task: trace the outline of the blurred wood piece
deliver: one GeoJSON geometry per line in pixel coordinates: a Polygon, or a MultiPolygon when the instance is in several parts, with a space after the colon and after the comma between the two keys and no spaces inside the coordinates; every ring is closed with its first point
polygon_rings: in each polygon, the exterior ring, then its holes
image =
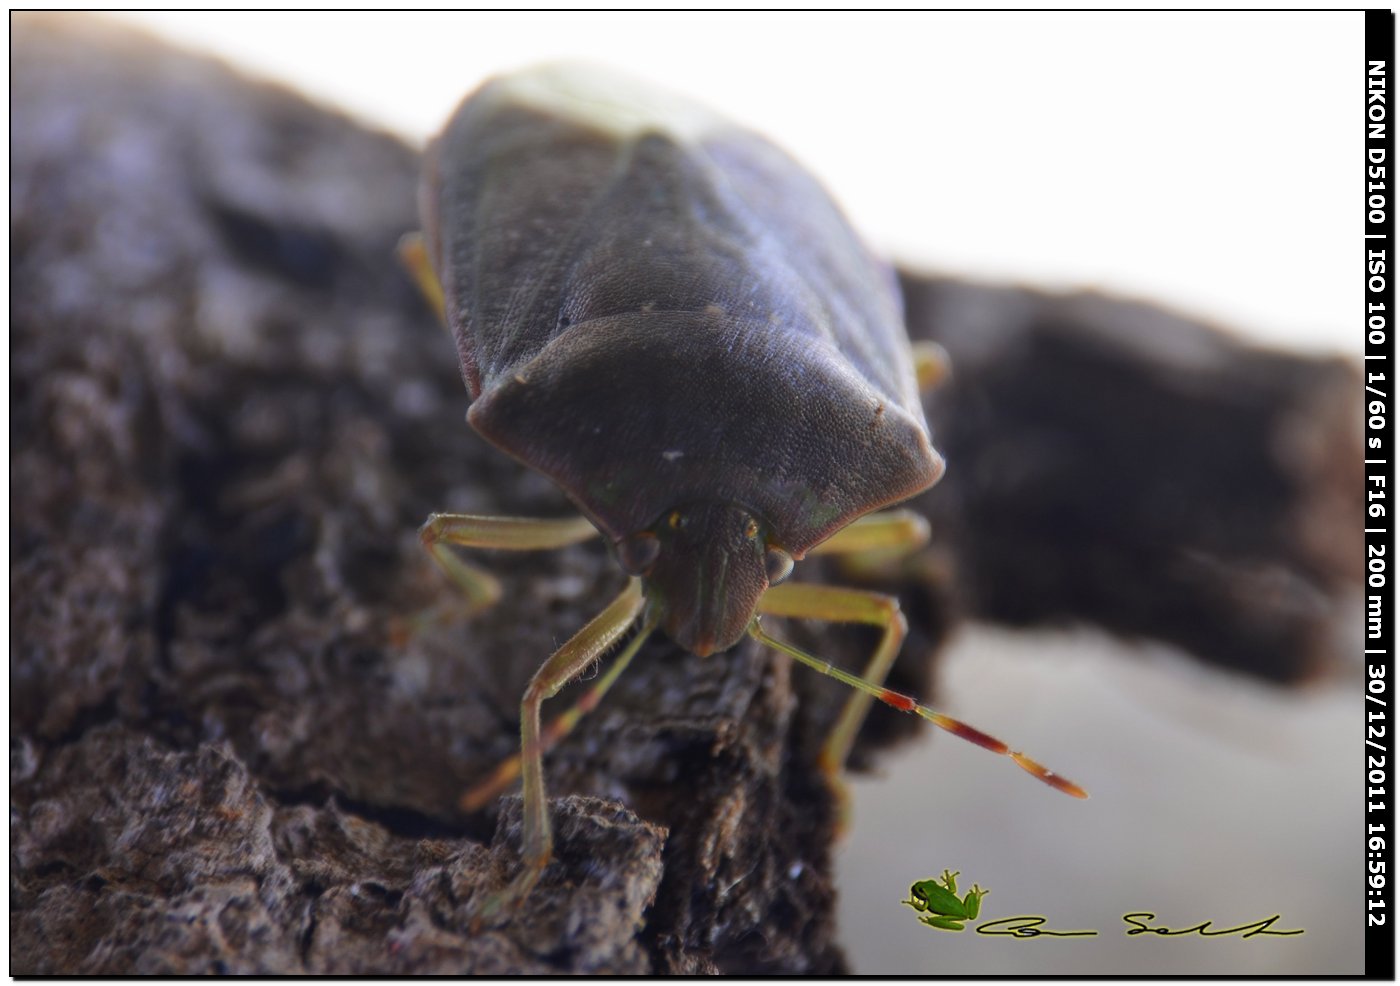
{"type": "Polygon", "coordinates": [[[1254,347],[1205,324],[1151,306],[1088,292],[1057,294],[902,273],[911,336],[940,342],[950,353],[954,374],[929,409],[937,443],[950,460],[944,483],[921,501],[958,561],[957,580],[974,617],[1024,626],[1077,622],[1174,643],[1203,660],[1279,683],[1297,682],[1339,666],[1339,656],[1359,632],[1363,515],[1362,386],[1356,364],[1339,357],[1311,357],[1254,347]]]}

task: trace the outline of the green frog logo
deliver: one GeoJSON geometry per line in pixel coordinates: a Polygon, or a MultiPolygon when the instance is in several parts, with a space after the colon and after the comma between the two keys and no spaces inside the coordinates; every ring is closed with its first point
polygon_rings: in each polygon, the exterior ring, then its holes
{"type": "Polygon", "coordinates": [[[956,878],[960,873],[944,869],[941,879],[918,881],[911,886],[908,899],[901,902],[920,912],[920,921],[928,926],[945,931],[965,931],[965,922],[977,918],[980,912],[980,900],[989,892],[974,884],[962,899],[958,897],[956,878]]]}

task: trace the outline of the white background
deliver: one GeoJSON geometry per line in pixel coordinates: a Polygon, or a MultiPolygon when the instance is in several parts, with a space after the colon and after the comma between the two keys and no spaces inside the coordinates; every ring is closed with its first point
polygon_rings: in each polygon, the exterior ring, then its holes
{"type": "MultiPolygon", "coordinates": [[[[1094,286],[1161,302],[1288,346],[1359,353],[1362,14],[850,14],[128,15],[260,74],[275,76],[419,143],[484,76],[546,59],[584,57],[664,83],[770,135],[823,178],[870,241],[898,258],[957,275],[1057,287],[1094,286]]],[[[857,971],[872,973],[1354,973],[1361,970],[1362,892],[1360,700],[1354,665],[1343,685],[1282,694],[1199,667],[1165,647],[1116,643],[1087,632],[1027,636],[982,629],[966,632],[944,658],[940,706],[1018,744],[1092,790],[1087,804],[1061,798],[981,751],[940,736],[888,759],[888,775],[856,784],[855,825],[838,864],[842,941],[857,971]],[[1045,914],[1054,928],[1099,928],[1098,939],[1014,942],[925,930],[899,903],[910,883],[950,867],[991,890],[984,915],[1045,914]],[[1210,918],[1228,926],[1281,913],[1280,927],[1305,927],[1300,939],[1126,939],[1120,914],[1151,909],[1177,928],[1210,918]]]]}

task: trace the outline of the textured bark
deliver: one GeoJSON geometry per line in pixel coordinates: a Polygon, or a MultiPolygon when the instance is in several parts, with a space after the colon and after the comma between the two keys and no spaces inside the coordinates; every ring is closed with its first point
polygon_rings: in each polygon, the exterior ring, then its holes
{"type": "Polygon", "coordinates": [[[434,508],[565,516],[569,506],[549,484],[480,442],[462,420],[467,400],[450,344],[393,258],[398,237],[416,226],[417,154],[397,141],[210,63],[86,20],[20,20],[13,27],[12,402],[12,934],[14,972],[408,972],[725,970],[839,971],[828,871],[831,804],[811,765],[785,663],[751,645],[702,661],[657,640],[582,729],[548,758],[550,791],[602,794],[554,801],[559,858],[515,922],[471,936],[464,915],[518,866],[518,800],[463,818],[454,805],[459,793],[517,747],[519,699],[534,668],[618,590],[624,580],[602,546],[490,560],[510,588],[505,602],[472,621],[449,616],[459,596],[422,553],[415,529],[434,508]],[[416,634],[401,632],[416,612],[450,613],[416,634]]]}
{"type": "MultiPolygon", "coordinates": [[[[519,698],[533,669],[619,589],[623,580],[602,545],[489,559],[509,588],[501,605],[469,620],[451,616],[457,593],[422,555],[415,529],[432,509],[562,516],[569,506],[550,484],[479,441],[461,420],[467,403],[451,346],[392,259],[398,236],[415,226],[416,152],[286,92],[91,20],[18,18],[12,22],[11,410],[11,962],[12,973],[835,972],[844,969],[831,914],[832,802],[812,763],[842,691],[749,644],[702,660],[654,639],[597,711],[546,759],[558,857],[516,919],[471,933],[470,910],[518,867],[519,799],[464,817],[456,796],[516,748],[519,698]],[[421,612],[447,614],[404,633],[421,612]]],[[[1172,382],[1155,351],[1130,343],[1137,315],[1093,333],[1129,368],[1176,390],[1159,408],[1166,431],[1229,400],[1282,429],[1301,468],[1260,492],[1229,475],[1197,477],[1188,503],[1145,549],[1110,525],[1075,529],[1086,569],[1057,554],[1070,532],[1023,475],[1009,485],[975,464],[986,442],[998,461],[1061,462],[1024,419],[995,417],[1036,375],[1021,346],[977,356],[945,331],[959,376],[931,410],[954,466],[938,492],[919,501],[944,534],[938,546],[887,576],[910,616],[911,638],[890,683],[927,696],[931,654],[964,609],[1016,622],[1066,616],[1196,644],[1204,656],[1285,680],[1326,656],[1324,604],[1291,618],[1318,632],[1268,665],[1253,657],[1280,611],[1251,594],[1259,578],[1324,602],[1353,574],[1326,561],[1336,527],[1360,518],[1350,481],[1357,424],[1331,390],[1350,369],[1208,342],[1233,356],[1215,391],[1172,382]],[[1169,591],[1202,632],[1183,637],[1174,618],[1114,618],[1128,568],[1144,596],[1169,591]],[[1261,520],[1255,541],[1219,518],[1222,511],[1261,520]],[[1208,580],[1241,574],[1238,594],[1221,597],[1208,580]]],[[[1059,511],[1114,491],[1066,468],[1053,501],[1059,511]]],[[[822,654],[858,667],[869,633],[822,629],[822,654]]],[[[981,323],[931,315],[922,292],[982,291],[934,281],[912,287],[916,328],[981,323]]],[[[876,712],[855,759],[917,720],[876,712]]],[[[1064,392],[1095,423],[1106,400],[1087,378],[1064,392]]],[[[1219,435],[1227,459],[1259,436],[1243,429],[1219,435]]],[[[988,305],[1021,304],[1037,296],[987,289],[988,305]]],[[[1154,479],[1136,472],[1126,502],[1146,500],[1154,479]]],[[[1089,336],[1071,318],[1060,327],[1070,349],[1089,336]]]]}

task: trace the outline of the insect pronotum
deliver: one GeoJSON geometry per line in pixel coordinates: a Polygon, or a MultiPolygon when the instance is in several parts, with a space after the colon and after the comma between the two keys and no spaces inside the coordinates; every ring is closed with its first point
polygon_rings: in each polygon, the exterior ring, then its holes
{"type": "Polygon", "coordinates": [[[528,550],[558,548],[602,534],[630,579],[619,596],[540,667],[522,699],[521,753],[464,796],[463,807],[478,808],[519,776],[524,788],[524,868],[480,913],[483,918],[525,898],[550,859],[552,843],[541,769],[542,754],[598,702],[656,628],[700,657],[731,647],[747,635],[855,688],[821,753],[820,766],[834,784],[871,702],[877,699],[1013,760],[1040,780],[1079,798],[1083,790],[986,734],[881,686],[902,642],[906,627],[896,599],[870,591],[785,582],[795,562],[810,554],[915,550],[929,538],[926,522],[908,511],[882,511],[933,485],[944,467],[931,443],[893,272],[869,253],[818,183],[771,143],[689,104],[592,69],[553,66],[490,81],[464,102],[428,150],[420,199],[423,235],[406,240],[404,256],[455,339],[471,403],[469,423],[497,447],[554,480],[584,515],[562,520],[434,514],[421,529],[424,546],[478,607],[500,598],[498,581],[455,555],[449,546],[528,550]],[[848,673],[767,634],[762,615],[869,624],[881,629],[881,640],[861,675],[848,673]],[[609,669],[573,707],[542,728],[540,706],[636,626],[641,626],[609,669]]]}

